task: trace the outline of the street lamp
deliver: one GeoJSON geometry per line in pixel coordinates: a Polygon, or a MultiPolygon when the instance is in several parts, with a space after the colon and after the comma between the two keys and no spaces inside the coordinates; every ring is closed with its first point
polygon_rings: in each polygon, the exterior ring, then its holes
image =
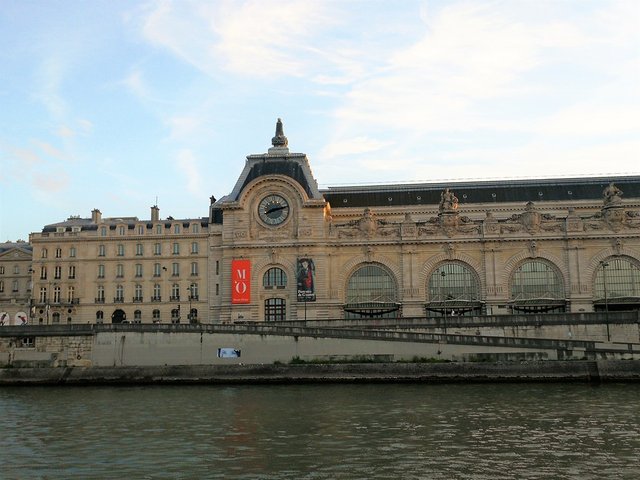
{"type": "Polygon", "coordinates": [[[606,273],[606,269],[609,265],[609,263],[601,260],[600,265],[602,266],[603,278],[604,299],[605,305],[605,317],[607,336],[607,341],[610,341],[609,312],[608,303],[607,280],[606,273]]]}
{"type": "Polygon", "coordinates": [[[443,303],[444,311],[444,319],[443,323],[444,333],[446,334],[447,329],[446,325],[447,321],[447,312],[446,299],[444,294],[445,288],[445,281],[446,273],[443,268],[440,274],[442,278],[441,289],[441,295],[443,303]]]}

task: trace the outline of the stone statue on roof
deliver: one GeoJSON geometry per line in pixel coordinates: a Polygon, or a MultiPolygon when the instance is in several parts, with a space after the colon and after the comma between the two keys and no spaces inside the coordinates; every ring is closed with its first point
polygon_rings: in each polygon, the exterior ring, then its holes
{"type": "Polygon", "coordinates": [[[603,200],[605,206],[610,206],[620,204],[622,200],[621,197],[623,193],[612,181],[603,191],[603,200]]]}

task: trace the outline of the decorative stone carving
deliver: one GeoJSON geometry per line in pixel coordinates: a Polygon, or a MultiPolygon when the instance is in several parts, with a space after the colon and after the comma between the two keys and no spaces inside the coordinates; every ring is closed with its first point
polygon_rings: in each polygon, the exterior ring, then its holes
{"type": "Polygon", "coordinates": [[[458,198],[452,193],[448,187],[441,193],[441,200],[439,206],[439,213],[445,212],[449,212],[457,210],[458,206],[458,198]]]}
{"type": "Polygon", "coordinates": [[[532,241],[534,240],[530,241],[528,247],[530,255],[532,258],[536,258],[538,255],[538,249],[536,241],[532,241]]]}
{"type": "Polygon", "coordinates": [[[442,246],[449,260],[453,259],[455,251],[455,246],[451,243],[449,242],[442,246]]]}
{"type": "Polygon", "coordinates": [[[373,214],[370,208],[364,208],[363,216],[359,219],[349,222],[349,223],[335,226],[339,229],[339,236],[350,237],[360,236],[371,237],[376,235],[383,236],[398,235],[400,231],[400,224],[391,224],[383,220],[376,219],[373,214]]]}
{"type": "Polygon", "coordinates": [[[584,226],[582,220],[576,213],[574,208],[569,208],[568,213],[566,219],[566,232],[576,232],[584,230],[584,226]]]}
{"type": "Polygon", "coordinates": [[[486,211],[486,217],[484,221],[484,230],[485,234],[495,234],[499,233],[500,229],[498,222],[491,211],[486,211]]]}
{"type": "Polygon", "coordinates": [[[622,201],[621,197],[623,193],[619,188],[615,186],[614,182],[612,182],[603,190],[603,200],[605,208],[620,205],[622,201]]]}
{"type": "Polygon", "coordinates": [[[501,231],[509,233],[517,232],[523,230],[527,231],[530,234],[535,234],[541,231],[554,231],[561,232],[563,228],[562,223],[552,215],[539,213],[534,203],[530,201],[525,206],[525,211],[520,214],[514,214],[505,222],[501,224],[501,231]]]}
{"type": "Polygon", "coordinates": [[[613,247],[616,253],[616,255],[621,255],[623,246],[622,241],[619,239],[615,239],[615,240],[613,243],[613,247]]]}

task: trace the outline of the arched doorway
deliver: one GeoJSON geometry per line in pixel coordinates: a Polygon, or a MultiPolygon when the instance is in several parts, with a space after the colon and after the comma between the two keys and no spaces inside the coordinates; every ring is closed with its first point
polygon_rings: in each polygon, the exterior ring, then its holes
{"type": "Polygon", "coordinates": [[[512,275],[510,283],[510,299],[509,304],[513,313],[535,314],[540,313],[561,313],[566,311],[566,304],[564,283],[558,270],[549,262],[539,259],[525,261],[517,268],[512,275]]]}
{"type": "Polygon", "coordinates": [[[448,262],[441,265],[433,271],[429,278],[427,287],[428,297],[426,307],[427,316],[464,316],[481,315],[483,304],[480,298],[480,285],[477,275],[469,266],[456,262],[448,262]]]}
{"type": "Polygon", "coordinates": [[[346,301],[344,307],[344,315],[346,319],[371,318],[394,318],[399,315],[400,305],[398,299],[396,281],[388,271],[380,265],[370,264],[359,268],[352,274],[347,283],[346,294],[346,301]]]}
{"type": "Polygon", "coordinates": [[[114,324],[118,324],[122,323],[126,321],[126,313],[121,309],[116,309],[111,316],[113,325],[114,324]]]}
{"type": "Polygon", "coordinates": [[[594,280],[594,311],[607,311],[640,310],[640,267],[629,258],[619,257],[611,257],[599,263],[594,280]]]}

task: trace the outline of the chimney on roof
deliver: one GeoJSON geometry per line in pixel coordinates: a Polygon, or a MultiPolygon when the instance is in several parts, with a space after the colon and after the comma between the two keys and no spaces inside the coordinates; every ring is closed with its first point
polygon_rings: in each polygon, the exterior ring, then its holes
{"type": "Polygon", "coordinates": [[[156,205],[155,205],[151,207],[151,220],[152,222],[156,222],[159,221],[159,207],[156,205]]]}
{"type": "Polygon", "coordinates": [[[91,216],[92,222],[92,223],[97,224],[101,223],[102,221],[101,211],[98,209],[93,209],[91,213],[92,213],[92,218],[91,216]]]}

